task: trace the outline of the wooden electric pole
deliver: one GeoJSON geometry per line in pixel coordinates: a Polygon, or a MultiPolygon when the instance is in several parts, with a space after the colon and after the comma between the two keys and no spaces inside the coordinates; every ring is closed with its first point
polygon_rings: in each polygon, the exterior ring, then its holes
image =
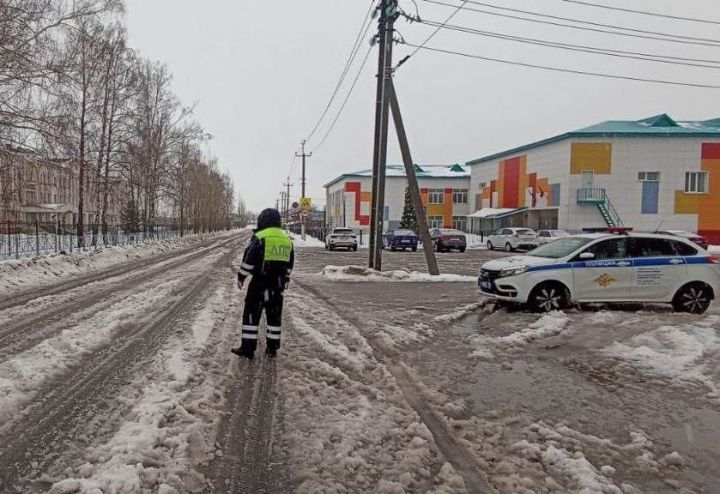
{"type": "Polygon", "coordinates": [[[435,255],[427,221],[427,217],[423,206],[413,160],[411,154],[397,97],[392,79],[388,82],[388,95],[390,107],[397,134],[398,140],[407,177],[408,186],[413,205],[418,223],[419,232],[423,246],[423,251],[426,258],[429,274],[435,276],[440,274],[439,269],[435,255]]]}
{"type": "MultiPolygon", "coordinates": [[[[302,146],[302,154],[295,153],[296,157],[302,157],[302,168],[301,191],[301,205],[306,196],[306,158],[312,157],[312,153],[306,153],[305,150],[306,141],[304,139],[301,144],[302,146]]],[[[304,241],[306,238],[306,214],[300,213],[302,214],[301,237],[304,241]]]]}
{"type": "Polygon", "coordinates": [[[379,22],[379,56],[377,84],[373,168],[372,198],[371,211],[369,267],[378,271],[382,270],[382,239],[384,222],[385,188],[388,127],[389,113],[388,84],[391,80],[392,72],[392,57],[394,22],[398,14],[397,0],[381,0],[379,22]]]}

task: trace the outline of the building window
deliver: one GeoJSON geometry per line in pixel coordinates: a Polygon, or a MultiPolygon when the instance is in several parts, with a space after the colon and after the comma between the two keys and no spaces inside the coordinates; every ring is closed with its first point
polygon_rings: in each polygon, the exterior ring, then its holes
{"type": "Polygon", "coordinates": [[[480,189],[483,189],[487,187],[487,182],[481,182],[478,184],[478,188],[480,189]]]}
{"type": "Polygon", "coordinates": [[[452,228],[455,229],[462,231],[465,231],[466,229],[467,222],[467,218],[463,216],[453,216],[452,219],[452,228]]]}
{"type": "Polygon", "coordinates": [[[468,189],[453,189],[453,204],[468,204],[468,189]]]}
{"type": "Polygon", "coordinates": [[[443,228],[444,226],[444,217],[442,216],[429,216],[428,219],[428,226],[430,229],[437,228],[443,228]]]}
{"type": "Polygon", "coordinates": [[[659,181],[660,179],[660,172],[638,172],[638,181],[659,181]]]}
{"type": "Polygon", "coordinates": [[[444,204],[444,189],[429,189],[429,193],[428,202],[430,204],[444,204]]]}
{"type": "Polygon", "coordinates": [[[685,193],[707,193],[708,172],[686,172],[685,177],[685,193]]]}

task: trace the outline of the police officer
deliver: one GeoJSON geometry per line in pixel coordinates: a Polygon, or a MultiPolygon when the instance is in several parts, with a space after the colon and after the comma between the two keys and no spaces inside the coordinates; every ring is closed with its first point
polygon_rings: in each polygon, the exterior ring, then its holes
{"type": "Polygon", "coordinates": [[[237,281],[238,288],[242,289],[247,278],[252,277],[246,294],[242,324],[242,338],[240,347],[231,349],[236,355],[252,359],[257,346],[259,323],[264,309],[267,323],[266,354],[274,358],[280,346],[283,293],[287,286],[294,263],[294,254],[293,243],[282,230],[280,213],[275,209],[264,209],[257,218],[257,229],[244,253],[237,281]]]}

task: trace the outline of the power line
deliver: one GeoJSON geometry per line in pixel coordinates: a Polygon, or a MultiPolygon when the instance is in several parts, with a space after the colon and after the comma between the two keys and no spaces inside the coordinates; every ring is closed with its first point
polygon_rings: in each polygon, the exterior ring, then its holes
{"type": "Polygon", "coordinates": [[[448,24],[442,25],[439,21],[421,20],[418,22],[431,26],[464,33],[534,45],[571,51],[629,59],[640,60],[677,65],[716,69],[720,69],[720,60],[692,59],[648,53],[617,50],[587,45],[570,44],[539,39],[512,35],[490,31],[484,31],[468,27],[448,24]]]}
{"type": "Polygon", "coordinates": [[[412,53],[401,60],[396,67],[397,68],[408,60],[412,57],[430,41],[433,39],[446,23],[447,23],[451,20],[465,7],[469,0],[463,0],[463,3],[456,7],[456,8],[439,27],[424,40],[421,45],[415,49],[412,53]]]}
{"type": "MultiPolygon", "coordinates": [[[[715,47],[720,47],[720,39],[703,38],[671,34],[654,31],[649,31],[593,22],[577,19],[555,16],[529,11],[491,5],[468,0],[468,3],[486,6],[506,11],[518,12],[545,18],[562,20],[592,26],[606,27],[617,30],[612,31],[595,27],[579,26],[559,22],[536,19],[510,14],[506,14],[465,6],[463,10],[501,17],[525,21],[533,23],[548,25],[570,29],[635,38],[676,43],[680,44],[715,47]]],[[[453,8],[457,8],[457,5],[435,0],[424,0],[425,2],[453,8]]]]}
{"type": "MultiPolygon", "coordinates": [[[[471,54],[451,50],[429,47],[425,46],[420,49],[441,53],[457,55],[463,57],[495,62],[511,65],[557,72],[568,73],[605,78],[627,80],[676,86],[680,86],[711,89],[720,89],[720,86],[714,85],[694,83],[689,83],[659,79],[653,79],[602,73],[585,71],[549,66],[519,62],[510,60],[471,54]]],[[[415,44],[405,43],[408,46],[416,48],[420,46],[415,44]]]]}
{"type": "Polygon", "coordinates": [[[720,21],[678,16],[647,11],[629,9],[613,6],[598,4],[590,2],[578,0],[563,0],[566,2],[592,7],[638,14],[655,17],[664,18],[710,24],[720,25],[720,21]]]}
{"type": "Polygon", "coordinates": [[[367,52],[364,58],[353,82],[343,102],[329,128],[319,143],[315,147],[312,152],[315,152],[323,145],[333,130],[340,117],[354,90],[366,64],[373,47],[370,47],[367,52]]]}
{"type": "Polygon", "coordinates": [[[371,14],[375,6],[376,0],[371,0],[369,9],[363,18],[363,22],[358,32],[347,60],[329,100],[320,117],[305,140],[310,140],[318,129],[327,114],[339,91],[351,66],[355,59],[362,43],[362,40],[369,30],[371,24],[372,18],[371,14]]]}

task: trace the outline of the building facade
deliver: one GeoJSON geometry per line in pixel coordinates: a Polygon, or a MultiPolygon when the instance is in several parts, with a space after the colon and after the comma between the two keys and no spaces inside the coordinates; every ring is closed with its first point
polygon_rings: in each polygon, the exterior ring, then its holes
{"type": "MultiPolygon", "coordinates": [[[[415,165],[418,182],[430,227],[466,229],[467,215],[471,212],[469,201],[470,175],[469,169],[463,165],[437,166],[415,165]]],[[[342,226],[368,232],[370,223],[370,211],[372,199],[372,170],[366,170],[340,176],[325,185],[326,193],[326,209],[327,229],[342,226]]],[[[399,228],[404,208],[407,179],[403,166],[387,166],[385,197],[384,230],[399,228]]]]}
{"type": "Polygon", "coordinates": [[[640,231],[653,231],[659,229],[678,229],[697,232],[710,238],[713,242],[720,243],[720,119],[697,122],[677,122],[665,114],[638,121],[610,121],[469,162],[471,173],[471,193],[475,212],[469,218],[469,231],[486,233],[501,226],[525,226],[536,229],[557,228],[575,231],[590,227],[625,226],[640,231]]]}
{"type": "MultiPolygon", "coordinates": [[[[33,222],[37,219],[43,222],[58,222],[69,226],[77,222],[79,197],[78,186],[78,166],[69,160],[41,158],[31,151],[5,147],[0,150],[0,222],[33,222]]],[[[95,220],[100,208],[96,203],[96,188],[92,173],[88,173],[88,178],[85,189],[84,220],[85,224],[92,224],[95,220]]],[[[118,186],[111,186],[109,194],[107,220],[110,225],[120,223],[120,202],[119,197],[122,192],[118,186]]]]}

